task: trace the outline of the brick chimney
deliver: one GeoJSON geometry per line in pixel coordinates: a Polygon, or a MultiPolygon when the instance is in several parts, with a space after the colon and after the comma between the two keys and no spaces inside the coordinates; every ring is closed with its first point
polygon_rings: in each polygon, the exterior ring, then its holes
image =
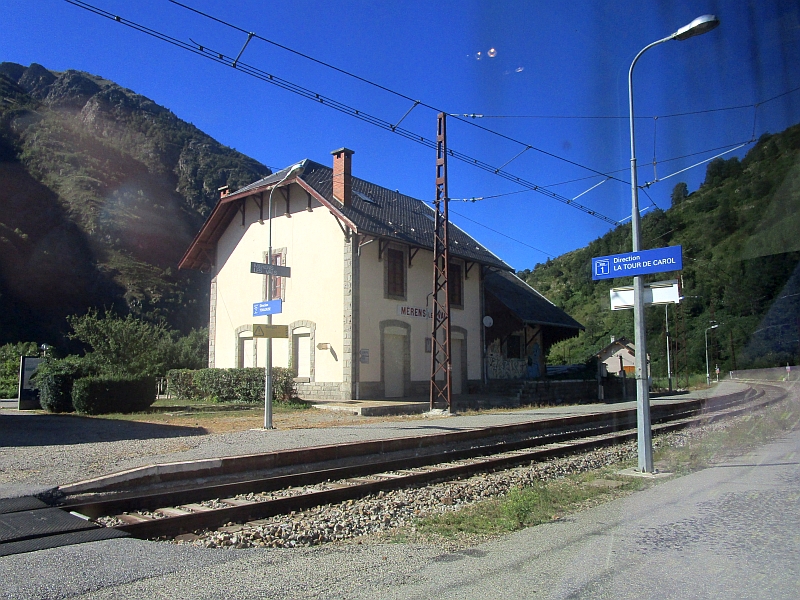
{"type": "Polygon", "coordinates": [[[343,147],[337,150],[332,151],[333,159],[333,194],[335,199],[339,201],[346,207],[352,206],[352,198],[351,167],[353,151],[343,147]]]}
{"type": "Polygon", "coordinates": [[[220,193],[220,199],[224,198],[230,194],[230,189],[228,185],[223,186],[218,188],[218,192],[220,193]]]}

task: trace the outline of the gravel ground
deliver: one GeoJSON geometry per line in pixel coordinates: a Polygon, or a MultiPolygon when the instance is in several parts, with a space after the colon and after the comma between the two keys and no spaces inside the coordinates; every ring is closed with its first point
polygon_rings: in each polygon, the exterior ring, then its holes
{"type": "MultiPolygon", "coordinates": [[[[267,452],[284,449],[428,434],[521,422],[587,412],[596,412],[635,405],[635,403],[608,405],[598,404],[513,411],[432,419],[428,418],[339,427],[264,431],[252,430],[221,434],[203,434],[201,429],[124,421],[82,418],[70,415],[24,414],[4,409],[0,411],[0,498],[38,493],[62,485],[145,465],[267,452]]],[[[746,388],[741,384],[726,381],[712,390],[719,396],[746,388]]]]}
{"type": "MultiPolygon", "coordinates": [[[[748,597],[797,598],[791,592],[798,579],[797,567],[787,558],[798,549],[791,524],[796,522],[797,494],[787,496],[781,489],[796,489],[800,475],[792,459],[795,448],[738,461],[748,473],[763,464],[762,474],[777,475],[777,504],[765,506],[770,518],[750,519],[748,515],[765,498],[766,483],[739,480],[741,469],[729,464],[665,483],[647,491],[561,519],[557,522],[474,544],[445,546],[420,540],[413,543],[385,543],[383,518],[371,518],[377,511],[390,512],[398,499],[389,494],[370,497],[345,507],[327,507],[294,515],[287,522],[341,519],[344,514],[369,515],[369,522],[378,521],[374,534],[308,547],[306,539],[293,548],[244,548],[245,534],[235,544],[221,536],[219,548],[206,548],[203,539],[197,545],[126,540],[113,540],[0,558],[0,598],[148,599],[158,597],[195,599],[230,598],[458,598],[462,600],[519,597],[598,598],[687,597],[748,597]],[[736,544],[761,538],[773,540],[769,552],[748,547],[737,555],[736,544]],[[732,515],[724,511],[738,497],[750,500],[750,505],[732,515]],[[757,581],[759,573],[770,573],[767,581],[757,581]]],[[[413,491],[412,503],[422,510],[436,498],[454,500],[435,509],[451,510],[457,506],[454,496],[463,492],[462,503],[532,476],[552,478],[598,466],[617,457],[633,456],[631,444],[413,491]]],[[[657,445],[683,445],[695,437],[727,425],[722,423],[654,438],[657,445]]]]}
{"type": "MultiPolygon", "coordinates": [[[[588,452],[490,473],[479,474],[465,479],[412,488],[387,491],[339,504],[322,506],[262,521],[255,525],[236,525],[194,535],[182,536],[178,543],[210,548],[293,547],[310,546],[358,538],[366,535],[384,533],[413,524],[415,520],[448,511],[458,510],[465,506],[503,495],[515,487],[523,487],[637,459],[636,442],[629,442],[588,452]]],[[[684,446],[692,440],[726,428],[739,421],[741,417],[657,436],[654,440],[654,448],[684,446]]],[[[301,493],[301,488],[287,492],[241,495],[236,498],[254,501],[301,493]]],[[[323,489],[325,484],[307,489],[323,489]]]]}
{"type": "MultiPolygon", "coordinates": [[[[428,543],[380,543],[392,520],[404,518],[402,498],[388,494],[366,498],[347,507],[347,514],[367,516],[376,534],[353,538],[343,535],[347,524],[343,507],[330,506],[297,514],[283,521],[317,523],[304,531],[322,531],[339,522],[343,541],[307,547],[314,539],[292,540],[295,548],[237,548],[251,543],[246,535],[217,542],[212,534],[194,544],[159,543],[125,539],[78,545],[0,559],[0,598],[148,598],[167,596],[174,598],[440,598],[561,597],[566,598],[737,597],[799,597],[769,588],[755,576],[767,572],[774,579],[790,574],[789,585],[797,585],[797,568],[782,558],[798,550],[789,518],[796,520],[798,478],[795,447],[742,460],[740,467],[729,465],[671,481],[630,498],[589,510],[551,525],[533,528],[473,547],[448,548],[428,543]],[[783,491],[768,523],[748,518],[748,512],[737,511],[737,529],[732,534],[727,512],[717,528],[697,529],[717,505],[728,506],[727,488],[756,502],[767,485],[739,479],[742,467],[752,473],[760,464],[764,474],[778,473],[776,491],[794,489],[792,505],[783,491]],[[767,528],[779,551],[750,552],[739,561],[726,535],[751,539],[753,527],[767,528]],[[710,544],[716,544],[727,553],[719,562],[708,562],[710,544]],[[630,594],[611,585],[639,585],[630,594]],[[699,571],[697,581],[685,582],[687,572],[699,571]],[[620,531],[633,522],[634,534],[620,531]],[[206,541],[225,547],[207,550],[206,541]],[[720,588],[723,568],[728,585],[720,588]],[[671,544],[660,544],[666,534],[671,544]],[[660,548],[650,548],[655,538],[660,548]],[[697,544],[706,553],[697,555],[697,544]]],[[[598,466],[614,458],[605,451],[633,457],[630,444],[415,491],[412,503],[422,514],[438,495],[440,505],[434,508],[448,510],[480,498],[482,494],[534,476],[549,478],[598,466]]],[[[722,425],[718,424],[656,438],[656,444],[682,445],[695,436],[722,425]]]]}

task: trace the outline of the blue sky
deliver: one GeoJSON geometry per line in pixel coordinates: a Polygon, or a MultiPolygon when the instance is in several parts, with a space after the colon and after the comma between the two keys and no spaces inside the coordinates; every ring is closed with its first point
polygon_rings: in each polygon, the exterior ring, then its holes
{"type": "MultiPolygon", "coordinates": [[[[669,34],[703,13],[717,14],[722,25],[708,34],[681,42],[671,41],[648,51],[637,64],[635,78],[639,182],[663,178],[640,195],[640,205],[667,208],[672,187],[681,180],[696,190],[705,175],[705,164],[670,178],[666,176],[767,132],[776,132],[800,121],[800,89],[800,66],[800,4],[782,0],[511,2],[447,1],[256,2],[249,0],[184,0],[187,4],[254,33],[449,113],[485,115],[466,121],[498,132],[521,143],[505,139],[452,119],[448,120],[448,146],[498,168],[531,145],[504,170],[571,199],[606,179],[597,171],[615,176],[576,200],[617,221],[630,216],[627,74],[631,60],[642,47],[669,34]]],[[[103,76],[158,102],[219,140],[277,169],[307,157],[328,165],[331,150],[344,146],[354,149],[353,175],[428,201],[434,197],[435,154],[431,149],[133,30],[61,0],[0,0],[4,34],[0,39],[0,60],[28,64],[36,62],[52,70],[79,69],[103,76]]],[[[451,219],[519,270],[582,246],[606,232],[611,225],[536,192],[509,194],[525,188],[453,159],[449,164],[450,197],[467,198],[510,194],[473,202],[451,202],[451,219]]],[[[257,39],[250,41],[241,61],[391,123],[397,123],[413,103],[257,39]]],[[[190,39],[229,56],[237,56],[247,35],[163,0],[91,0],[94,6],[189,43],[190,39]]],[[[436,111],[418,105],[402,122],[402,127],[427,138],[435,138],[436,111]]],[[[750,144],[725,157],[745,154],[750,144]]]]}

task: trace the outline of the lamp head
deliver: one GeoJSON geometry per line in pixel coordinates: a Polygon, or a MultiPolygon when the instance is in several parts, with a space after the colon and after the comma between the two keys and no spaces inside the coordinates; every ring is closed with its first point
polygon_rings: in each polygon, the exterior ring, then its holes
{"type": "Polygon", "coordinates": [[[714,15],[702,15],[683,27],[677,30],[671,37],[677,40],[682,41],[698,35],[701,35],[716,28],[720,23],[719,19],[714,15]]]}
{"type": "Polygon", "coordinates": [[[295,164],[290,167],[285,178],[301,175],[304,171],[305,167],[305,160],[295,164]]]}

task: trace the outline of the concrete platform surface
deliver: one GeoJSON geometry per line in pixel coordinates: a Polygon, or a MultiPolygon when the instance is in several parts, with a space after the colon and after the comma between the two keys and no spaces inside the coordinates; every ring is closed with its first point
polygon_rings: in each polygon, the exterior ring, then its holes
{"type": "MultiPolygon", "coordinates": [[[[32,415],[4,409],[0,411],[0,498],[36,494],[59,486],[149,465],[255,454],[288,449],[431,434],[532,421],[634,407],[635,402],[612,404],[596,404],[496,411],[446,417],[409,419],[327,428],[279,430],[254,430],[220,434],[205,434],[199,429],[113,420],[76,418],[70,415],[32,415]]],[[[681,401],[703,395],[725,395],[747,389],[745,384],[725,382],[700,394],[681,395],[681,401]]],[[[669,398],[654,399],[652,405],[673,401],[669,398]]]]}

